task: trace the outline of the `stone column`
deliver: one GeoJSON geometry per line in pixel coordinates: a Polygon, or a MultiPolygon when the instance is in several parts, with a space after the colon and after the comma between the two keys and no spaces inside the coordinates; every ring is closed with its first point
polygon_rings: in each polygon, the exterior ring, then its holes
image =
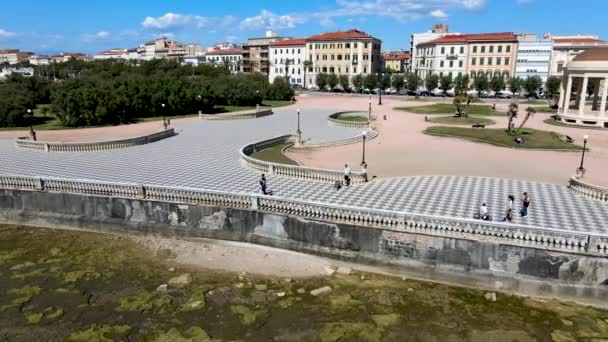
{"type": "Polygon", "coordinates": [[[565,100],[563,104],[563,108],[562,112],[564,116],[568,114],[569,107],[571,96],[572,86],[573,80],[572,76],[569,75],[567,79],[567,83],[565,95],[565,100]]]}
{"type": "Polygon", "coordinates": [[[606,105],[608,94],[608,77],[604,79],[604,83],[601,97],[600,112],[600,116],[607,116],[606,105]]]}
{"type": "Polygon", "coordinates": [[[580,97],[578,111],[579,109],[579,116],[583,116],[585,109],[585,105],[586,91],[588,84],[588,78],[586,75],[583,79],[582,85],[580,89],[579,95],[580,97]]]}
{"type": "Polygon", "coordinates": [[[568,79],[565,74],[564,75],[561,80],[560,85],[560,95],[558,105],[560,107],[562,107],[562,112],[563,110],[563,102],[565,97],[566,87],[566,83],[568,79]]]}
{"type": "Polygon", "coordinates": [[[601,79],[597,78],[596,77],[595,82],[594,91],[592,103],[592,111],[598,111],[598,106],[599,94],[601,83],[601,79]]]}

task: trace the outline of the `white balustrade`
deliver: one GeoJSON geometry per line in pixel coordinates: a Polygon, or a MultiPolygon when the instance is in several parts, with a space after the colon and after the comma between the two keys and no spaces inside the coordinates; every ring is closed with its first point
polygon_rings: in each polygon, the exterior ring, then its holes
{"type": "Polygon", "coordinates": [[[257,109],[243,111],[226,113],[214,114],[200,114],[199,117],[200,119],[209,120],[234,120],[253,119],[273,114],[272,108],[268,107],[259,107],[259,110],[255,110],[257,109]]]}
{"type": "Polygon", "coordinates": [[[572,177],[569,183],[569,188],[574,192],[579,195],[587,198],[604,202],[608,202],[608,188],[604,188],[586,183],[580,179],[572,177]]]}
{"type": "Polygon", "coordinates": [[[341,120],[337,118],[343,114],[364,114],[364,116],[368,116],[368,112],[340,112],[332,114],[328,117],[328,121],[331,125],[336,126],[348,128],[365,129],[369,127],[369,121],[351,121],[341,120]]]}
{"type": "Polygon", "coordinates": [[[113,141],[80,143],[78,142],[53,142],[35,141],[23,139],[18,139],[15,141],[17,148],[23,148],[41,150],[49,152],[88,152],[101,151],[124,148],[155,142],[175,135],[174,129],[170,127],[170,129],[144,136],[113,141]]]}

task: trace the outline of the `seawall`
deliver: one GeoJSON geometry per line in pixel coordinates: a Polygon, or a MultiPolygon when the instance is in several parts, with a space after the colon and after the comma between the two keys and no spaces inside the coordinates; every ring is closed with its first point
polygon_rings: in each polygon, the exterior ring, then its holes
{"type": "Polygon", "coordinates": [[[504,244],[488,238],[475,240],[435,236],[371,227],[325,222],[288,215],[272,214],[248,208],[240,209],[137,199],[131,199],[59,192],[16,190],[0,190],[0,223],[93,230],[134,234],[152,234],[170,237],[199,237],[255,243],[361,263],[394,267],[413,271],[423,277],[433,279],[450,279],[464,285],[478,284],[510,291],[545,295],[568,299],[575,299],[605,307],[608,302],[608,257],[551,251],[530,247],[504,244]]]}

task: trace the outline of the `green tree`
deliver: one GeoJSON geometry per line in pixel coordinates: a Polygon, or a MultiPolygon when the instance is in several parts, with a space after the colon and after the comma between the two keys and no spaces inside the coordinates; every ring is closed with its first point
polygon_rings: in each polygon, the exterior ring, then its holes
{"type": "Polygon", "coordinates": [[[427,91],[432,92],[437,88],[439,87],[439,83],[440,79],[438,75],[436,74],[430,74],[432,73],[428,74],[425,80],[425,86],[427,90],[427,91]]]}
{"type": "Polygon", "coordinates": [[[467,109],[474,98],[470,95],[466,94],[463,95],[459,95],[454,98],[453,103],[457,110],[456,117],[468,117],[467,109]]]}
{"type": "Polygon", "coordinates": [[[339,84],[342,89],[346,92],[350,91],[350,86],[349,77],[346,75],[340,75],[339,78],[339,84]]]}
{"type": "Polygon", "coordinates": [[[391,74],[390,74],[387,73],[380,76],[378,82],[378,87],[383,91],[384,91],[391,86],[392,77],[391,74]]]}
{"type": "Polygon", "coordinates": [[[330,91],[333,91],[339,83],[339,81],[338,77],[335,73],[331,73],[327,75],[327,82],[330,91]]]}
{"type": "Polygon", "coordinates": [[[358,75],[353,76],[352,81],[353,87],[360,93],[362,93],[363,89],[364,81],[364,77],[360,74],[356,74],[358,75]]]}
{"type": "Polygon", "coordinates": [[[523,86],[523,80],[519,77],[514,77],[509,80],[509,90],[514,94],[520,92],[520,91],[523,86]]]}
{"type": "Polygon", "coordinates": [[[454,91],[456,96],[462,95],[467,93],[469,86],[469,76],[466,74],[458,74],[454,79],[454,91]]]}
{"type": "Polygon", "coordinates": [[[517,103],[511,103],[507,112],[508,119],[508,123],[507,132],[512,135],[512,131],[513,121],[518,115],[518,109],[519,107],[517,103]]]}
{"type": "Polygon", "coordinates": [[[397,74],[393,76],[392,83],[392,87],[396,89],[397,91],[398,92],[405,87],[405,80],[403,75],[397,74]]]}
{"type": "Polygon", "coordinates": [[[473,84],[474,89],[478,92],[479,97],[482,91],[487,91],[489,88],[489,84],[488,80],[484,74],[483,73],[475,77],[473,84]]]}
{"type": "Polygon", "coordinates": [[[317,86],[318,86],[320,90],[325,90],[328,84],[328,75],[325,73],[318,73],[316,76],[315,82],[317,86]]]}
{"type": "Polygon", "coordinates": [[[291,87],[289,80],[283,77],[276,77],[274,81],[270,86],[266,98],[270,100],[281,100],[294,98],[293,97],[295,93],[291,87]]]}
{"type": "Polygon", "coordinates": [[[496,93],[498,93],[503,90],[504,90],[506,86],[505,81],[503,77],[499,75],[494,75],[490,82],[490,89],[496,93]]]}
{"type": "Polygon", "coordinates": [[[453,82],[452,75],[450,74],[446,74],[440,77],[440,88],[443,92],[445,95],[453,86],[453,82]]]}
{"type": "Polygon", "coordinates": [[[415,73],[408,73],[406,76],[406,86],[409,91],[416,92],[420,86],[421,86],[422,82],[421,78],[415,73]]]}
{"type": "Polygon", "coordinates": [[[558,101],[560,93],[561,80],[558,77],[552,76],[547,79],[547,81],[545,85],[545,91],[548,99],[552,108],[557,108],[558,104],[558,101]]]}
{"type": "Polygon", "coordinates": [[[541,88],[542,84],[542,79],[538,76],[531,76],[526,79],[524,83],[524,88],[526,91],[528,96],[530,96],[535,95],[537,91],[541,88]]]}
{"type": "Polygon", "coordinates": [[[377,88],[378,86],[378,79],[376,75],[374,74],[370,74],[364,77],[364,87],[368,89],[370,92],[377,88]]]}

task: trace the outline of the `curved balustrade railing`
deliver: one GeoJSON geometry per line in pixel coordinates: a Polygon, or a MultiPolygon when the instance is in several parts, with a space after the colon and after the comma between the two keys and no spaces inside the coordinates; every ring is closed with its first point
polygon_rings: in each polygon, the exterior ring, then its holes
{"type": "MultiPolygon", "coordinates": [[[[272,174],[307,180],[332,183],[344,180],[344,173],[341,171],[304,167],[297,165],[289,165],[270,162],[260,160],[250,157],[255,151],[270,147],[278,144],[291,143],[294,141],[292,134],[282,136],[256,143],[247,145],[242,148],[240,152],[241,164],[245,167],[259,173],[272,174]]],[[[367,182],[367,174],[364,172],[351,172],[351,184],[361,184],[367,182]]]]}
{"type": "Polygon", "coordinates": [[[33,149],[50,152],[81,152],[104,151],[108,150],[126,148],[150,143],[174,136],[175,132],[173,128],[143,136],[119,140],[98,142],[56,142],[34,141],[23,138],[17,139],[15,142],[17,148],[33,149]]]}
{"type": "Polygon", "coordinates": [[[89,180],[75,180],[45,177],[11,176],[0,176],[0,189],[8,189],[73,193],[181,203],[185,204],[208,205],[231,208],[253,210],[269,213],[295,216],[315,220],[417,234],[450,238],[483,241],[570,253],[608,257],[608,236],[581,233],[559,229],[553,229],[499,222],[491,222],[462,218],[447,217],[345,206],[251,194],[223,192],[198,189],[123,183],[102,182],[89,180]]]}
{"type": "Polygon", "coordinates": [[[234,120],[253,119],[266,116],[274,114],[271,107],[257,107],[256,109],[236,112],[223,113],[215,114],[199,114],[199,119],[210,120],[234,120]]]}
{"type": "Polygon", "coordinates": [[[369,127],[369,121],[350,121],[342,120],[338,119],[340,115],[347,114],[364,114],[365,117],[369,113],[359,112],[339,112],[333,114],[328,117],[328,121],[330,125],[342,127],[351,128],[365,129],[369,127]]]}
{"type": "Polygon", "coordinates": [[[608,188],[604,188],[586,183],[579,179],[575,177],[571,177],[569,184],[569,188],[578,195],[591,199],[606,202],[608,203],[608,188]]]}

